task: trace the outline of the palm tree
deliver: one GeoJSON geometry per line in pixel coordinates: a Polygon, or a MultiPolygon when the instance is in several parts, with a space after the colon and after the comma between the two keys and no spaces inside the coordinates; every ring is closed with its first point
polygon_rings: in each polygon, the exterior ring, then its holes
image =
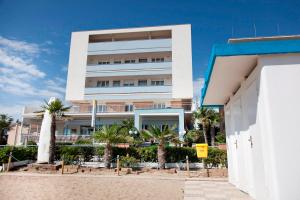
{"type": "Polygon", "coordinates": [[[130,132],[128,131],[132,131],[136,129],[134,125],[134,121],[133,118],[128,118],[130,119],[123,120],[120,125],[119,127],[119,131],[118,129],[119,133],[121,131],[127,134],[130,132]]]}
{"type": "Polygon", "coordinates": [[[104,163],[106,168],[110,168],[112,155],[112,145],[114,144],[126,142],[128,141],[128,136],[126,133],[122,132],[118,132],[118,130],[121,128],[117,125],[114,125],[110,126],[104,126],[93,134],[93,137],[96,141],[106,143],[104,153],[104,163]]]}
{"type": "Polygon", "coordinates": [[[209,112],[210,125],[210,129],[211,143],[212,146],[215,146],[215,139],[216,127],[218,127],[220,122],[220,114],[216,112],[217,111],[211,109],[209,112]]]}
{"type": "Polygon", "coordinates": [[[174,127],[170,128],[167,126],[163,126],[163,128],[162,130],[158,127],[154,125],[152,126],[151,126],[149,130],[145,130],[144,129],[143,134],[146,139],[153,139],[157,142],[158,142],[157,156],[159,165],[159,169],[163,169],[165,168],[166,158],[165,159],[166,154],[165,147],[166,143],[173,141],[175,140],[177,136],[174,130],[176,128],[174,127]]]}
{"type": "Polygon", "coordinates": [[[13,118],[8,116],[9,115],[4,114],[0,114],[0,145],[6,145],[7,141],[6,133],[10,128],[10,126],[13,120],[13,118]]]}
{"type": "Polygon", "coordinates": [[[49,111],[49,115],[50,114],[52,119],[51,128],[50,148],[49,153],[49,162],[52,163],[54,162],[55,148],[55,141],[56,123],[56,119],[64,116],[64,112],[68,111],[71,107],[72,106],[65,107],[60,99],[55,99],[55,100],[49,103],[47,102],[44,103],[46,104],[42,106],[43,111],[41,112],[49,111]]]}
{"type": "Polygon", "coordinates": [[[202,108],[199,108],[195,111],[193,113],[193,118],[194,120],[198,119],[201,124],[202,124],[203,132],[205,143],[208,143],[208,139],[207,134],[210,127],[210,109],[205,108],[201,107],[202,108]]]}

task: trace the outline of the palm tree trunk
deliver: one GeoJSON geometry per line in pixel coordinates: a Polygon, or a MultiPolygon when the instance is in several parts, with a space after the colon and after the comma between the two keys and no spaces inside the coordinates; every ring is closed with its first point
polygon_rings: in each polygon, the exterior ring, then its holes
{"type": "Polygon", "coordinates": [[[158,146],[157,154],[158,158],[159,169],[164,169],[165,167],[166,160],[165,157],[166,151],[165,153],[165,148],[163,143],[160,143],[158,146]]]}
{"type": "Polygon", "coordinates": [[[108,168],[109,169],[111,165],[112,149],[111,145],[110,144],[106,144],[104,152],[104,162],[105,168],[108,168]]]}
{"type": "Polygon", "coordinates": [[[215,127],[213,126],[212,125],[210,130],[211,136],[211,145],[214,146],[215,146],[215,127]]]}
{"type": "Polygon", "coordinates": [[[204,140],[207,145],[208,143],[207,132],[207,128],[204,124],[203,126],[203,130],[204,140]]]}
{"type": "Polygon", "coordinates": [[[49,163],[54,163],[55,147],[55,140],[56,124],[56,119],[55,115],[52,115],[51,130],[50,144],[49,155],[49,163]]]}

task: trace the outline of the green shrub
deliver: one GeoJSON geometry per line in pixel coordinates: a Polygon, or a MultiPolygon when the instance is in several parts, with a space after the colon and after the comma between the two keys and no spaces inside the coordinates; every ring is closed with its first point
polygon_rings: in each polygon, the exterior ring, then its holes
{"type": "Polygon", "coordinates": [[[128,156],[121,156],[120,159],[120,163],[121,167],[135,167],[138,162],[139,164],[139,160],[134,157],[128,156]]]}
{"type": "Polygon", "coordinates": [[[166,161],[169,162],[185,162],[183,161],[187,158],[185,157],[188,156],[190,162],[199,162],[199,160],[197,157],[196,153],[196,149],[191,147],[166,147],[166,161]]]}
{"type": "Polygon", "coordinates": [[[27,145],[36,145],[38,144],[34,141],[29,141],[28,140],[27,145]]]}
{"type": "Polygon", "coordinates": [[[219,165],[228,167],[227,166],[227,155],[226,150],[222,150],[217,148],[211,147],[209,147],[208,150],[208,158],[204,159],[204,160],[206,167],[218,167],[219,165]]]}
{"type": "Polygon", "coordinates": [[[216,142],[222,144],[226,143],[226,135],[223,133],[219,132],[216,136],[216,142]]]}
{"type": "MultiPolygon", "coordinates": [[[[13,148],[12,154],[14,158],[12,158],[13,163],[15,161],[21,160],[19,161],[26,160],[36,160],[37,154],[37,147],[17,147],[13,148]]],[[[8,146],[0,149],[0,163],[6,163],[8,162],[8,158],[12,147],[8,146]]]]}
{"type": "Polygon", "coordinates": [[[147,147],[141,147],[137,149],[139,155],[139,159],[140,158],[142,162],[156,162],[157,160],[157,146],[151,146],[147,147]]]}

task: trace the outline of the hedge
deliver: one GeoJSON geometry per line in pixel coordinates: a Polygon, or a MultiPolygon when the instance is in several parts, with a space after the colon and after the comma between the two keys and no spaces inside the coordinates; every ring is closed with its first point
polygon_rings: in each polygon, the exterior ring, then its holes
{"type": "MultiPolygon", "coordinates": [[[[19,161],[26,160],[36,160],[37,154],[37,147],[33,146],[35,147],[17,147],[13,148],[12,154],[14,158],[13,157],[12,161],[16,161],[21,160],[19,161]]],[[[5,146],[7,147],[0,148],[0,163],[2,166],[2,163],[7,163],[8,161],[9,155],[11,151],[12,147],[10,146],[5,146]]]]}
{"type": "MultiPolygon", "coordinates": [[[[83,161],[89,161],[95,156],[103,157],[104,153],[104,147],[87,146],[83,144],[80,146],[76,146],[56,145],[56,149],[55,156],[56,160],[64,160],[68,165],[74,161],[78,161],[79,159],[83,161]]],[[[150,146],[148,147],[133,147],[125,148],[113,147],[113,153],[112,158],[116,158],[118,154],[121,157],[129,156],[141,162],[157,162],[157,146],[150,146]]],[[[190,162],[201,162],[197,157],[195,148],[189,147],[172,147],[168,146],[166,149],[166,162],[184,162],[187,155],[190,162]]],[[[205,163],[207,167],[216,167],[220,165],[227,166],[227,156],[225,150],[221,150],[217,148],[209,147],[208,152],[208,158],[204,159],[205,163]]],[[[35,160],[37,156],[37,147],[17,147],[13,149],[13,156],[19,160],[27,160],[25,159],[35,160]]],[[[4,163],[8,161],[8,156],[12,147],[5,147],[0,149],[0,163],[4,163]]]]}

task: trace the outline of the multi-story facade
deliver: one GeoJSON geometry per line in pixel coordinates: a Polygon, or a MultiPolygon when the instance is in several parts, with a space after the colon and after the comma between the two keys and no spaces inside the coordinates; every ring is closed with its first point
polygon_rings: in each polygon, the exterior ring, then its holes
{"type": "MultiPolygon", "coordinates": [[[[125,119],[133,118],[137,129],[147,129],[150,125],[165,126],[175,126],[181,139],[190,121],[193,92],[192,75],[191,30],[190,24],[169,26],[91,31],[72,32],[66,92],[66,101],[73,105],[67,115],[71,116],[70,120],[58,122],[58,131],[57,136],[64,138],[72,137],[78,135],[90,135],[93,130],[91,124],[93,101],[97,101],[95,127],[120,123],[125,119]]],[[[33,109],[27,107],[24,111],[24,124],[31,124],[30,130],[35,130],[38,136],[40,119],[36,119],[32,113],[33,109]]]]}

